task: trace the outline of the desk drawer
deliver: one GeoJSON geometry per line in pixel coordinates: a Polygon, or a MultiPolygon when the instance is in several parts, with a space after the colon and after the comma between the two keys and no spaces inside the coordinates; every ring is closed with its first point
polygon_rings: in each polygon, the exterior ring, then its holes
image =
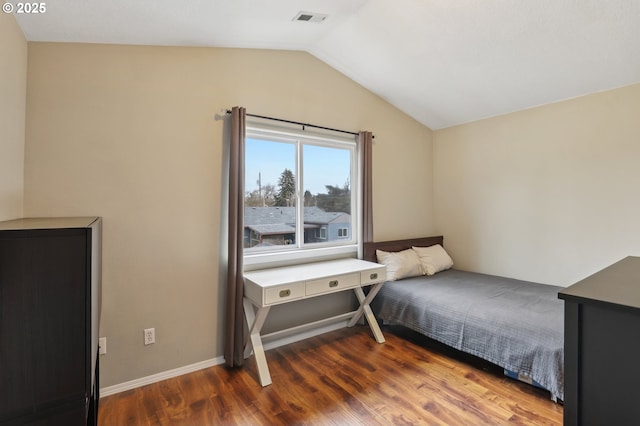
{"type": "Polygon", "coordinates": [[[377,283],[386,281],[386,267],[382,267],[373,269],[366,271],[361,272],[360,280],[362,285],[377,283]]]}
{"type": "Polygon", "coordinates": [[[295,299],[301,298],[305,296],[305,282],[298,282],[284,285],[266,288],[264,294],[264,304],[266,305],[279,303],[295,299]]]}
{"type": "Polygon", "coordinates": [[[306,296],[332,292],[333,292],[348,288],[356,287],[360,285],[360,277],[359,273],[351,273],[353,274],[348,274],[330,277],[314,280],[307,281],[306,286],[306,296]]]}

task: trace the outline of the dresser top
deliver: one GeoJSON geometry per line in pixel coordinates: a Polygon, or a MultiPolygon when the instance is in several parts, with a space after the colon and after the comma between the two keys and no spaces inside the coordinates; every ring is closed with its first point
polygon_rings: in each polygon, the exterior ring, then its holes
{"type": "Polygon", "coordinates": [[[344,274],[361,272],[384,268],[384,265],[362,260],[350,258],[351,259],[344,259],[303,264],[293,266],[281,267],[269,269],[258,270],[244,273],[244,278],[253,282],[263,287],[271,286],[340,275],[344,274]]]}
{"type": "Polygon", "coordinates": [[[101,220],[99,217],[92,216],[94,217],[67,217],[45,218],[24,218],[0,222],[0,231],[5,230],[23,230],[27,229],[31,230],[42,229],[82,228],[90,227],[95,222],[101,220]]]}
{"type": "Polygon", "coordinates": [[[620,305],[640,309],[640,257],[626,257],[618,262],[594,274],[559,292],[559,298],[567,300],[569,299],[578,300],[590,300],[594,301],[620,305]]]}

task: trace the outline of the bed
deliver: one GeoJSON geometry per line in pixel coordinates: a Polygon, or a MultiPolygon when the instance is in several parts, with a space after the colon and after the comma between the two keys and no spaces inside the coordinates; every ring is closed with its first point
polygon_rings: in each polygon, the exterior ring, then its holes
{"type": "MultiPolygon", "coordinates": [[[[563,287],[554,286],[446,268],[432,275],[420,275],[387,282],[382,288],[371,305],[377,318],[387,324],[399,324],[460,351],[471,354],[502,367],[506,375],[523,380],[548,390],[554,400],[564,400],[564,305],[557,295],[563,287]]],[[[443,236],[364,244],[364,260],[379,261],[376,250],[394,254],[413,252],[412,247],[427,247],[442,250],[443,236]]]]}

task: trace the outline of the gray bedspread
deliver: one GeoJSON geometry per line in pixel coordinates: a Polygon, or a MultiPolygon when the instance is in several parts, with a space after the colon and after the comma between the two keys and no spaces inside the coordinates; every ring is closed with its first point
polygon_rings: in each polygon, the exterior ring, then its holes
{"type": "Polygon", "coordinates": [[[563,370],[564,348],[564,303],[556,297],[562,287],[534,283],[512,279],[456,270],[447,270],[435,275],[411,278],[386,283],[371,305],[377,317],[386,321],[403,325],[433,339],[462,351],[475,355],[516,373],[522,374],[536,381],[558,398],[564,400],[564,375],[563,370]]]}

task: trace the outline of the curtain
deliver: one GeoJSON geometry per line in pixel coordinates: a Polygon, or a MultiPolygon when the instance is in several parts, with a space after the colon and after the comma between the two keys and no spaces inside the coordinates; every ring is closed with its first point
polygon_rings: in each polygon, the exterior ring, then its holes
{"type": "Polygon", "coordinates": [[[372,198],[372,144],[373,136],[371,132],[365,131],[361,131],[359,134],[359,142],[361,145],[363,156],[363,179],[362,190],[363,204],[362,208],[363,214],[363,218],[362,222],[363,228],[363,243],[373,242],[373,221],[372,198]]]}
{"type": "Polygon", "coordinates": [[[224,349],[225,364],[230,367],[238,367],[243,366],[244,334],[243,299],[243,257],[244,173],[245,128],[246,110],[240,107],[233,107],[231,114],[229,161],[228,228],[228,248],[226,317],[224,349]]]}

